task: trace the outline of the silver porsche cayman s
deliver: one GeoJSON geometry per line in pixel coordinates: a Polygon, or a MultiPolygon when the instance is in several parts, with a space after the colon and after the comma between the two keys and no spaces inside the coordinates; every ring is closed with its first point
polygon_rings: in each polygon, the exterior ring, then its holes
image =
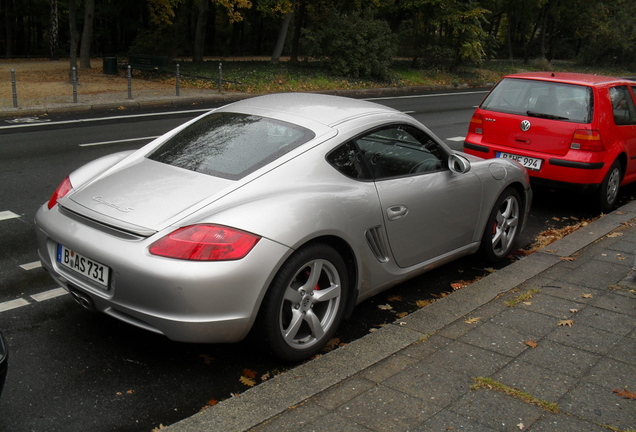
{"type": "Polygon", "coordinates": [[[314,355],[330,340],[344,316],[358,303],[386,288],[464,255],[481,252],[487,260],[497,261],[509,254],[524,224],[533,197],[526,170],[508,159],[483,160],[453,151],[411,116],[377,104],[340,97],[309,94],[276,94],[243,100],[209,112],[165,134],[139,150],[114,154],[94,161],[71,173],[38,211],[35,220],[42,266],[83,306],[178,341],[205,343],[237,342],[252,331],[271,353],[286,360],[300,360],[314,355]]]}

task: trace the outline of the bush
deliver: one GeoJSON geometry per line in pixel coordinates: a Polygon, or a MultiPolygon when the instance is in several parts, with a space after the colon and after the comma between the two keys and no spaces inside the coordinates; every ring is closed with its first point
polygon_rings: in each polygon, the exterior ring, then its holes
{"type": "Polygon", "coordinates": [[[390,79],[390,69],[393,58],[397,50],[397,39],[392,33],[386,22],[355,15],[341,14],[334,12],[326,22],[316,30],[304,32],[303,43],[309,56],[319,60],[335,74],[357,78],[371,78],[385,80],[390,79]]]}

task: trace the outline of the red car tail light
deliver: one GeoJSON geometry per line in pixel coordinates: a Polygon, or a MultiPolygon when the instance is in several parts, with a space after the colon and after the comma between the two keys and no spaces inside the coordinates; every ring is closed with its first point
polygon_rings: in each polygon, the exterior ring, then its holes
{"type": "Polygon", "coordinates": [[[48,203],[48,209],[52,209],[57,203],[57,201],[66,195],[71,191],[73,187],[70,181],[70,177],[66,177],[55,190],[48,203]]]}
{"type": "Polygon", "coordinates": [[[211,261],[238,260],[245,257],[261,238],[249,233],[223,226],[213,225],[193,225],[178,229],[158,240],[149,247],[149,252],[154,255],[184,260],[211,261]]]}
{"type": "Polygon", "coordinates": [[[472,132],[478,134],[483,134],[483,127],[482,129],[483,121],[483,117],[481,114],[475,113],[471,119],[469,125],[469,132],[472,132]]]}
{"type": "Polygon", "coordinates": [[[605,150],[599,131],[595,130],[575,130],[570,147],[571,149],[587,151],[594,152],[600,152],[605,150]]]}

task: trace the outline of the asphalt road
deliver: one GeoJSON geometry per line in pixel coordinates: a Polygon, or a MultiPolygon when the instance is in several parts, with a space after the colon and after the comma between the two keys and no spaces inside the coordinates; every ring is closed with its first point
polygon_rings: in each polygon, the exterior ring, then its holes
{"type": "MultiPolygon", "coordinates": [[[[0,405],[0,431],[145,431],[180,420],[219,400],[249,388],[247,378],[257,383],[291,366],[259,354],[247,342],[231,345],[207,345],[181,344],[82,309],[60,290],[37,264],[33,219],[36,209],[46,201],[59,182],[72,170],[97,157],[114,152],[137,148],[201,112],[197,111],[113,119],[92,119],[54,118],[40,125],[15,128],[8,123],[0,125],[0,286],[0,327],[8,337],[11,353],[9,374],[0,405]]],[[[476,258],[468,257],[407,282],[360,305],[338,334],[342,344],[358,338],[382,324],[393,321],[397,314],[415,310],[419,301],[431,300],[451,290],[451,284],[485,275],[488,271],[476,258]]],[[[453,148],[459,149],[473,110],[486,93],[462,91],[449,94],[434,94],[400,98],[381,98],[374,101],[408,112],[426,125],[453,148]]],[[[548,227],[559,227],[594,215],[581,198],[542,190],[536,197],[530,221],[518,247],[527,246],[537,233],[548,227]]],[[[636,189],[632,186],[622,193],[622,201],[633,199],[636,189]]]]}

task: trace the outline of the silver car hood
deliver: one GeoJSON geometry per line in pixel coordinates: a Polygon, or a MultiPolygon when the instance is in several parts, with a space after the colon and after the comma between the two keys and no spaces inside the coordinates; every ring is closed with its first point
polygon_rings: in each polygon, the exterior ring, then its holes
{"type": "Polygon", "coordinates": [[[62,207],[86,217],[108,225],[141,235],[149,236],[189,214],[204,205],[223,195],[236,186],[236,182],[202,174],[142,158],[133,163],[107,175],[90,182],[58,202],[62,207]]]}

